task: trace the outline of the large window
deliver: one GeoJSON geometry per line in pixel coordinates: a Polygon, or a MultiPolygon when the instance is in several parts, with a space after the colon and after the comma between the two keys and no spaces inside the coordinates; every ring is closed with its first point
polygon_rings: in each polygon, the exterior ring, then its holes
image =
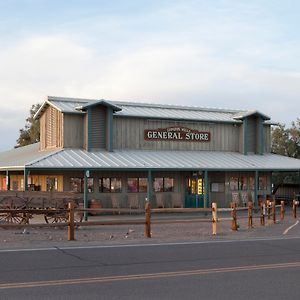
{"type": "Polygon", "coordinates": [[[259,176],[259,190],[267,190],[267,177],[265,176],[259,176]]]}
{"type": "Polygon", "coordinates": [[[153,184],[153,188],[155,192],[173,192],[174,190],[174,180],[173,178],[165,177],[157,177],[159,178],[154,178],[153,184]]]}
{"type": "Polygon", "coordinates": [[[110,193],[108,192],[115,193],[120,193],[122,189],[121,178],[112,177],[109,177],[105,178],[100,178],[99,181],[99,192],[104,193],[110,193]]]}
{"type": "Polygon", "coordinates": [[[127,192],[147,192],[147,178],[140,178],[134,177],[136,178],[128,178],[127,181],[127,192]]]}
{"type": "Polygon", "coordinates": [[[230,190],[231,190],[233,191],[238,190],[238,184],[239,180],[238,182],[238,177],[230,177],[229,186],[230,186],[230,190]]]}
{"type": "MultiPolygon", "coordinates": [[[[83,193],[84,191],[84,179],[82,178],[71,178],[70,181],[70,185],[71,191],[77,192],[79,193],[83,193]]],[[[88,178],[87,181],[88,189],[88,193],[93,193],[94,191],[94,182],[93,178],[88,178]]]]}
{"type": "Polygon", "coordinates": [[[240,176],[239,181],[239,190],[247,190],[248,186],[247,185],[247,177],[245,176],[240,176]]]}

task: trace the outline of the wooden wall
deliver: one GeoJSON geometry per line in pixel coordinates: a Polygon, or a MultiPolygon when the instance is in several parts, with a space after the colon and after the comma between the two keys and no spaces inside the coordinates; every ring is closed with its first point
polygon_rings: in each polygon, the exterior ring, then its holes
{"type": "Polygon", "coordinates": [[[64,124],[63,128],[64,132],[63,137],[64,135],[64,142],[63,147],[66,148],[83,148],[84,146],[84,115],[72,114],[64,114],[64,124]]]}
{"type": "Polygon", "coordinates": [[[99,105],[92,108],[89,117],[92,119],[89,121],[90,129],[89,127],[90,140],[89,149],[102,149],[106,148],[106,107],[104,107],[99,105]]]}
{"type": "Polygon", "coordinates": [[[160,150],[197,150],[220,151],[239,151],[240,130],[238,125],[223,123],[185,122],[162,120],[151,120],[147,119],[116,117],[114,117],[113,136],[113,145],[114,149],[137,149],[160,150]],[[146,141],[144,138],[144,129],[150,129],[165,128],[175,126],[181,126],[200,131],[211,132],[211,142],[206,142],[158,141],[146,141]]]}

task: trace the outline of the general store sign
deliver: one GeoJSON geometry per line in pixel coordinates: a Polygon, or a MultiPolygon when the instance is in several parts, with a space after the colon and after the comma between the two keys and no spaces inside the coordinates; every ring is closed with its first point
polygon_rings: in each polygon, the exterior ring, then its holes
{"type": "Polygon", "coordinates": [[[160,128],[156,129],[145,129],[144,134],[145,141],[146,140],[153,141],[157,140],[159,141],[163,140],[172,141],[184,141],[205,142],[209,142],[211,137],[210,136],[210,132],[203,132],[188,128],[179,126],[179,127],[160,128]]]}

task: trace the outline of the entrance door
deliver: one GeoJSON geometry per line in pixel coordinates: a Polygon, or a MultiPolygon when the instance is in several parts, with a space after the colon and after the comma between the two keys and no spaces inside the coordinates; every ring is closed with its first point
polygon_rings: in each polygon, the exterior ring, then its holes
{"type": "Polygon", "coordinates": [[[198,176],[194,176],[188,177],[186,178],[185,187],[185,207],[190,208],[203,208],[204,206],[204,190],[203,186],[204,182],[203,183],[203,179],[200,175],[198,176]]]}

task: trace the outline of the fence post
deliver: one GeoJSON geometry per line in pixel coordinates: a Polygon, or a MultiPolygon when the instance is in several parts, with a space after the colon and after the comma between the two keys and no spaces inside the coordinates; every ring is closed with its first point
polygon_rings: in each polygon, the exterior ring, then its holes
{"type": "Polygon", "coordinates": [[[260,213],[261,213],[260,217],[261,225],[264,226],[265,224],[265,205],[263,201],[260,203],[260,213]]]}
{"type": "Polygon", "coordinates": [[[273,219],[273,223],[276,224],[276,204],[274,199],[271,203],[272,203],[272,211],[273,219]]]}
{"type": "Polygon", "coordinates": [[[69,215],[68,222],[68,241],[75,240],[74,235],[74,230],[75,226],[74,225],[74,206],[73,201],[69,201],[68,204],[68,211],[69,215]]]}
{"type": "Polygon", "coordinates": [[[212,234],[215,235],[217,234],[217,203],[213,202],[215,203],[212,203],[212,234]]]}
{"type": "Polygon", "coordinates": [[[236,203],[235,202],[231,202],[231,207],[232,211],[231,212],[232,220],[232,224],[231,229],[235,231],[237,231],[238,228],[237,223],[236,207],[236,203]]]}
{"type": "Polygon", "coordinates": [[[293,200],[293,204],[292,209],[294,219],[295,218],[297,218],[297,211],[296,200],[293,200]]]}
{"type": "Polygon", "coordinates": [[[248,228],[253,228],[253,203],[254,202],[250,201],[248,203],[248,228]]]}
{"type": "Polygon", "coordinates": [[[284,220],[285,210],[285,205],[284,201],[281,201],[281,207],[280,216],[280,220],[283,221],[284,220]]]}
{"type": "Polygon", "coordinates": [[[271,205],[270,200],[268,200],[266,201],[267,209],[267,217],[269,221],[270,219],[270,210],[271,207],[270,203],[271,205]]]}
{"type": "Polygon", "coordinates": [[[151,238],[151,207],[149,201],[147,201],[145,205],[145,227],[144,236],[148,238],[151,238]]]}

